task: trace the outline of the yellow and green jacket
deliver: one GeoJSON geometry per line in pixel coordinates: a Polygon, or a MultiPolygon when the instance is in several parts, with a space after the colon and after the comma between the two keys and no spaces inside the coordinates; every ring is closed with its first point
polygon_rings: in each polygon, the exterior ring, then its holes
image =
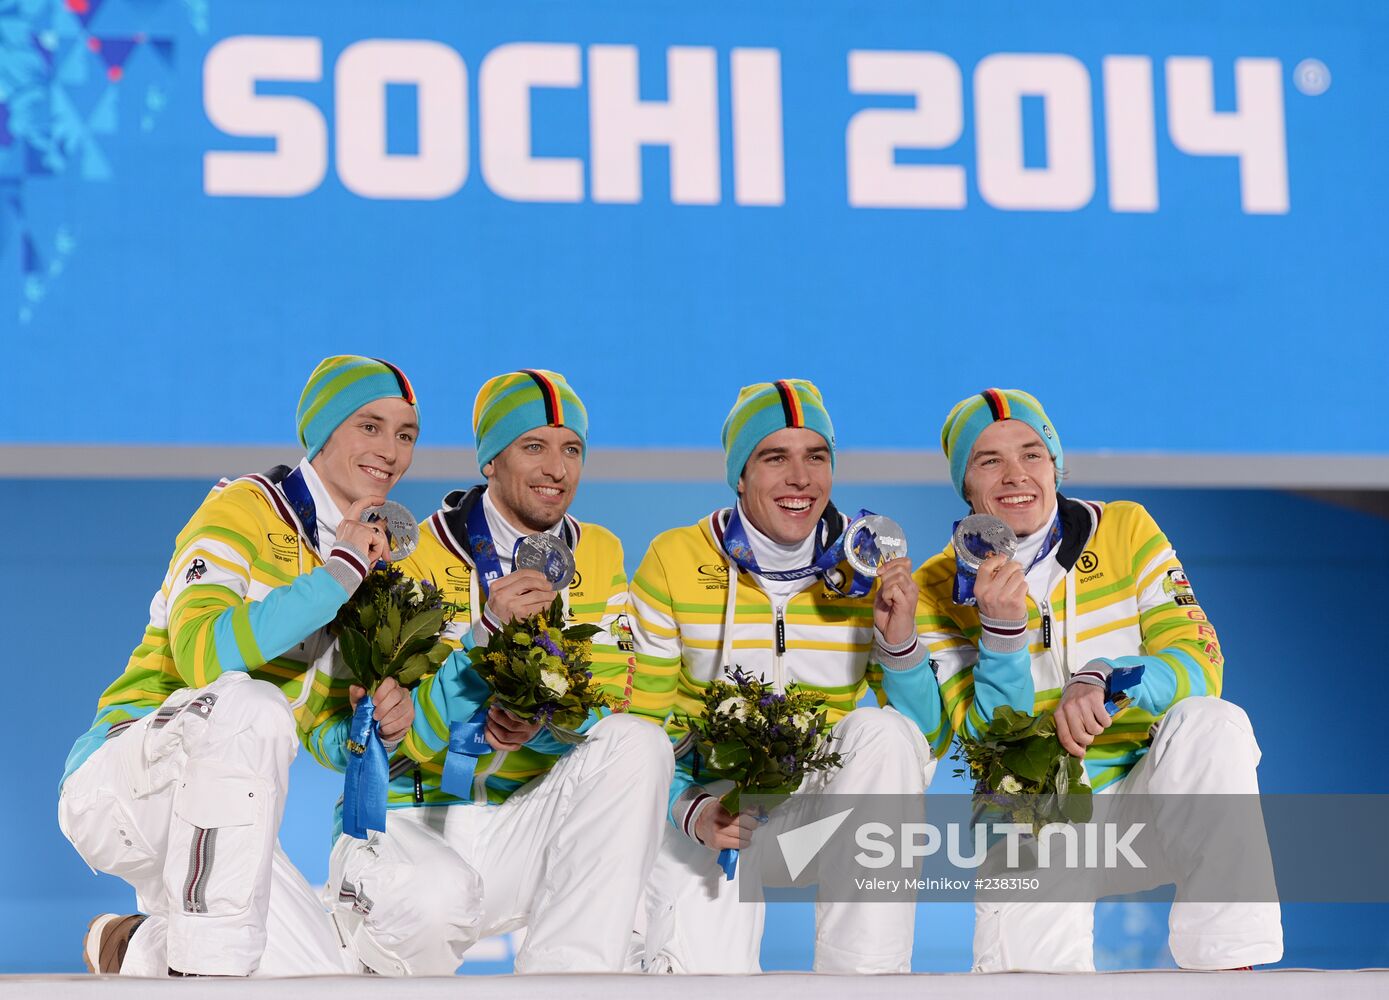
{"type": "Polygon", "coordinates": [[[1148,749],[1154,723],[1182,697],[1220,694],[1224,661],[1216,632],[1196,599],[1174,549],[1148,512],[1139,503],[1079,501],[1057,496],[1063,534],[1052,553],[1029,574],[1028,618],[1023,642],[1011,641],[982,626],[977,608],[953,603],[956,563],[952,546],[928,561],[915,573],[920,590],[918,625],[934,665],[951,729],[965,738],[977,737],[1001,704],[1033,715],[1056,708],[1067,681],[1093,661],[1104,661],[1103,672],[1117,667],[1144,666],[1141,683],[1127,692],[1132,702],[1091,745],[1084,764],[1096,790],[1123,777],[1148,749]]]}
{"type": "MultiPolygon", "coordinates": [[[[949,743],[935,680],[924,657],[913,669],[885,671],[873,658],[875,644],[873,614],[875,591],[854,599],[838,595],[821,580],[788,597],[770,597],[754,575],[737,570],[722,548],[729,509],[713,512],[699,523],[666,531],[654,539],[632,581],[630,616],[636,661],[631,711],[664,724],[678,749],[689,728],[684,720],[702,711],[704,688],[734,666],[771,681],[779,691],[792,683],[824,693],[829,722],[839,722],[872,688],[880,704],[891,704],[917,723],[935,751],[949,743]]],[[[700,802],[689,766],[689,756],[681,752],[671,796],[670,820],[683,830],[700,802]]],[[[832,537],[843,531],[848,519],[830,507],[825,516],[832,537]]]]}
{"type": "Polygon", "coordinates": [[[178,689],[205,687],[226,671],[240,671],[280,687],[291,704],[302,738],[322,719],[329,692],[326,671],[314,672],[315,660],[332,658],[334,642],[324,629],[366,574],[362,556],[348,547],[334,547],[325,560],[317,551],[280,485],[292,471],[283,465],[265,474],[218,482],[179,533],[163,584],[153,598],[142,642],[134,649],[122,674],[101,695],[93,725],[74,745],[66,763],[64,780],[107,739],[118,736],[135,721],[156,710],[178,689]]]}
{"type": "MultiPolygon", "coordinates": [[[[419,547],[399,567],[410,577],[431,581],[442,589],[444,600],[459,607],[443,638],[456,649],[435,673],[426,676],[414,690],[415,720],[391,763],[390,808],[459,803],[465,801],[440,789],[452,723],[465,723],[489,701],[490,689],[472,669],[465,651],[475,645],[475,624],[486,610],[468,547],[467,518],[471,505],[480,502],[483,487],[448,494],[441,509],[421,523],[419,547]]],[[[627,585],[621,543],[608,529],[566,516],[559,530],[575,555],[576,572],[565,594],[568,624],[598,624],[602,630],[592,639],[593,676],[621,710],[630,700],[633,667],[630,634],[626,621],[627,585]]],[[[499,803],[525,783],[546,773],[567,749],[543,730],[521,750],[489,753],[478,758],[472,801],[499,803]]],[[[346,768],[346,736],[351,713],[345,688],[334,690],[331,717],[314,732],[310,748],[322,762],[340,771],[346,768]]]]}

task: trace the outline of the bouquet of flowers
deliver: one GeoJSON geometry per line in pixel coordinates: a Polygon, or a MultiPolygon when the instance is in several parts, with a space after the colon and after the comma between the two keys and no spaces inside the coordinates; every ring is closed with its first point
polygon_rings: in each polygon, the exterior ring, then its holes
{"type": "Polygon", "coordinates": [[[956,777],[966,773],[976,781],[975,793],[979,808],[992,808],[1007,814],[1010,821],[1031,824],[1034,834],[1050,823],[1087,822],[1092,816],[1091,790],[1081,760],[1064,750],[1059,743],[1052,711],[1036,717],[1015,711],[1010,705],[999,706],[981,739],[957,738],[952,759],[963,761],[966,766],[955,771],[956,777]]]}
{"type": "Polygon", "coordinates": [[[373,696],[381,682],[391,677],[406,688],[415,687],[427,672],[437,669],[450,654],[450,646],[440,638],[456,609],[443,601],[441,591],[430,582],[411,579],[396,567],[390,566],[370,572],[327,628],[337,639],[341,655],[352,681],[368,691],[354,709],[346,741],[348,752],[343,803],[343,829],[348,835],[364,839],[369,829],[384,831],[389,766],[374,714],[373,696]]]}
{"type": "Polygon", "coordinates": [[[405,688],[415,687],[427,672],[436,668],[446,659],[452,649],[439,637],[457,609],[443,601],[442,593],[432,582],[412,579],[393,566],[371,571],[329,626],[329,632],[337,637],[342,658],[354,682],[372,694],[383,679],[394,678],[405,688]]]}
{"type": "Polygon", "coordinates": [[[712,681],[703,692],[703,715],[686,719],[697,749],[696,777],[731,780],[735,787],[720,799],[729,812],[738,813],[742,793],[785,797],[795,791],[809,773],[842,767],[841,755],[830,750],[830,728],[821,693],[790,684],[784,693],[775,692],[770,685],[736,667],[726,671],[730,679],[712,681]]]}
{"type": "Polygon", "coordinates": [[[563,743],[574,745],[587,738],[577,731],[592,709],[614,707],[591,675],[592,637],[601,630],[596,624],[565,626],[563,600],[558,594],[547,611],[505,624],[484,647],[475,647],[467,652],[474,670],[493,690],[492,702],[528,722],[543,719],[546,730],[563,743]]]}

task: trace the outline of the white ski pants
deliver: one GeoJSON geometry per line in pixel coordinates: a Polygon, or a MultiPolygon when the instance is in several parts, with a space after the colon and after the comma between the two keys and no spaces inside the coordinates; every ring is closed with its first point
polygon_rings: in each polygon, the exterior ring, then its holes
{"type": "MultiPolygon", "coordinates": [[[[738,879],[726,880],[715,853],[667,823],[662,846],[648,886],[645,937],[645,962],[648,972],[706,974],[759,973],[765,903],[739,900],[738,879]]],[[[852,710],[833,729],[837,750],[845,757],[842,769],[810,775],[795,795],[822,793],[841,794],[923,795],[936,766],[925,739],[907,718],[893,710],[865,707],[852,710]]],[[[819,972],[864,974],[910,972],[916,905],[902,902],[820,902],[816,903],[816,935],[814,969],[819,972]]]]}
{"type": "Polygon", "coordinates": [[[376,972],[391,975],[452,975],[475,940],[525,926],[528,932],[514,962],[517,973],[623,971],[633,924],[659,840],[673,767],[670,743],[660,726],[621,713],[601,720],[589,731],[587,740],[560,758],[547,773],[523,786],[499,805],[463,804],[388,810],[386,833],[373,833],[367,841],[341,836],[332,855],[329,884],[340,926],[350,936],[363,963],[376,972]]]}
{"type": "Polygon", "coordinates": [[[186,973],[227,976],[328,974],[351,971],[329,914],[277,843],[288,782],[288,769],[298,749],[294,720],[282,691],[239,672],[224,674],[204,688],[175,691],[163,705],[102,745],[64,782],[59,805],[59,827],[91,868],[123,878],[136,890],[139,908],[151,916],[132,938],[121,973],[163,977],[169,968],[186,973]]]}
{"type": "MultiPolygon", "coordinates": [[[[1183,699],[1164,715],[1149,751],[1124,779],[1104,789],[1100,794],[1169,795],[1203,794],[1258,795],[1256,769],[1261,755],[1248,718],[1243,709],[1213,696],[1183,699]]],[[[1093,972],[1093,902],[1017,902],[977,902],[974,941],[974,971],[1093,972]]],[[[1280,909],[1278,902],[1183,902],[1181,881],[1169,916],[1169,946],[1175,962],[1184,969],[1205,970],[1230,969],[1279,961],[1283,951],[1280,909]]],[[[1186,877],[1193,886],[1216,877],[1211,874],[1235,865],[1272,870],[1266,838],[1256,842],[1210,843],[1192,859],[1186,877]]]]}

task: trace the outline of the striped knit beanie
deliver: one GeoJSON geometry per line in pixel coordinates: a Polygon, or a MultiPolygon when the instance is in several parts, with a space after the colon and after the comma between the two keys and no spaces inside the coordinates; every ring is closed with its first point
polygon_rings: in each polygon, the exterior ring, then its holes
{"type": "Polygon", "coordinates": [[[829,445],[832,469],[835,456],[835,440],[833,426],[819,390],[811,381],[801,379],[788,379],[754,384],[742,388],[723,426],[722,441],[726,457],[726,473],[728,484],[735,490],[748,459],[761,441],[769,435],[785,428],[807,428],[820,434],[829,445]]]}
{"type": "Polygon", "coordinates": [[[415,408],[418,421],[417,399],[410,382],[398,368],[385,361],[354,355],[327,357],[315,368],[303,390],[297,408],[296,423],[299,439],[311,461],[320,451],[336,428],[361,406],[378,399],[399,397],[415,408]]]}
{"type": "Polygon", "coordinates": [[[488,380],[479,391],[474,404],[473,421],[478,463],[480,469],[525,432],[540,427],[565,427],[577,433],[586,455],[588,421],[585,406],[561,374],[543,370],[521,370],[496,376],[488,380]]]}
{"type": "Polygon", "coordinates": [[[964,500],[964,481],[969,459],[975,443],[982,432],[995,421],[1013,419],[1023,422],[1036,431],[1053,459],[1058,485],[1064,468],[1063,450],[1057,433],[1038,400],[1022,390],[990,388],[956,403],[947,417],[941,431],[941,444],[950,466],[951,478],[957,492],[964,500]]]}

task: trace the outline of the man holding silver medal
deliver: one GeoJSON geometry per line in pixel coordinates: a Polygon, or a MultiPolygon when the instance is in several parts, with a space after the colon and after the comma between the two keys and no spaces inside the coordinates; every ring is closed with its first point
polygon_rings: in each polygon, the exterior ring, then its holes
{"type": "MultiPolygon", "coordinates": [[[[356,355],[327,358],[316,367],[300,397],[296,426],[307,456],[296,466],[218,483],[180,533],[163,585],[151,603],[149,623],[124,672],[101,696],[94,724],[69,753],[58,808],[62,830],[92,869],[120,876],[133,886],[145,915],[101,915],[89,927],[85,950],[90,971],[139,975],[297,975],[339,973],[351,968],[326,911],[277,843],[291,759],[330,695],[313,664],[332,657],[336,642],[324,630],[378,559],[390,558],[387,534],[379,524],[363,522],[410,466],[419,424],[414,392],[404,374],[388,363],[356,355]]],[[[399,740],[413,721],[413,704],[398,686],[381,686],[375,714],[384,738],[399,740]]]]}
{"type": "Polygon", "coordinates": [[[342,835],[333,853],[329,891],[339,899],[338,917],[372,970],[393,975],[451,975],[476,939],[526,926],[528,934],[514,961],[518,973],[621,971],[645,880],[656,851],[673,763],[667,739],[658,727],[629,714],[590,714],[576,747],[488,702],[489,688],[468,665],[465,649],[488,641],[503,624],[546,610],[560,594],[570,623],[593,623],[602,629],[592,640],[592,672],[615,702],[625,705],[631,697],[631,652],[625,613],[627,589],[621,544],[607,529],[568,516],[583,471],[588,423],[585,407],[564,378],[552,371],[526,370],[497,375],[479,390],[473,413],[479,463],[487,484],[448,495],[442,508],[422,523],[419,547],[401,566],[412,577],[434,580],[459,611],[444,637],[461,648],[413,692],[417,709],[399,767],[393,767],[385,833],[363,841],[342,835]]]}
{"type": "MultiPolygon", "coordinates": [[[[1256,796],[1259,751],[1247,714],[1220,696],[1224,660],[1215,631],[1199,605],[1173,548],[1147,511],[1137,503],[1077,501],[1056,492],[1065,467],[1059,435],[1037,399],[1021,390],[988,389],[955,405],[940,434],[956,490],[973,512],[957,526],[954,542],[917,571],[925,633],[951,725],[967,738],[978,737],[1002,705],[1033,716],[1054,708],[1057,735],[1064,750],[1082,759],[1093,791],[1158,797],[1193,794],[1256,796]]],[[[1194,969],[1230,969],[1274,962],[1283,954],[1278,903],[1183,901],[1183,885],[1213,885],[1235,868],[1262,882],[1272,869],[1261,833],[1236,838],[1203,829],[1201,835],[1163,842],[1179,872],[1170,921],[1170,950],[1179,967],[1194,969]]],[[[973,964],[976,971],[1093,971],[1093,902],[977,901],[973,964]]]]}
{"type": "MultiPolygon", "coordinates": [[[[735,507],[716,511],[699,523],[665,532],[653,541],[632,583],[633,635],[637,661],[636,687],[646,698],[636,709],[670,721],[669,732],[679,742],[687,734],[683,717],[702,710],[699,692],[735,665],[782,688],[792,683],[824,692],[842,769],[810,775],[797,793],[872,793],[913,796],[925,792],[945,730],[938,691],[916,629],[917,590],[899,527],[894,547],[830,503],[835,451],[833,426],[818,389],[806,380],[789,379],[750,385],[741,391],[723,427],[727,482],[738,498],[735,507]],[[872,551],[872,562],[845,574],[846,538],[872,551]],[[857,706],[871,685],[897,710],[857,706]]],[[[695,779],[693,753],[677,742],[678,762],[662,849],[648,888],[643,966],[651,972],[745,973],[758,971],[765,905],[738,899],[739,868],[726,877],[715,860],[721,850],[745,847],[759,820],[748,813],[733,815],[695,779]]],[[[839,902],[818,904],[815,969],[826,972],[879,973],[910,971],[915,909],[913,905],[839,902]]]]}

